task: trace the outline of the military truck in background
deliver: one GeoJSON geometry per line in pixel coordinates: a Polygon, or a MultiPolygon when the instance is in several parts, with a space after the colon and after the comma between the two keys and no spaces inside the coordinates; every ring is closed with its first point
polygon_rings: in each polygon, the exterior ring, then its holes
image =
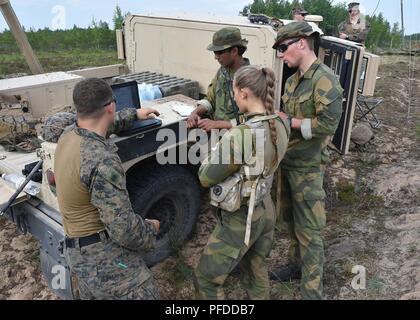
{"type": "MultiPolygon", "coordinates": [[[[125,20],[122,30],[117,30],[118,58],[125,60],[124,64],[0,80],[0,93],[19,96],[27,107],[27,112],[36,118],[42,118],[53,111],[72,106],[71,93],[75,84],[81,79],[94,76],[106,79],[111,83],[133,80],[146,81],[159,85],[166,96],[161,99],[143,104],[158,109],[162,115],[162,126],[127,136],[112,136],[112,140],[117,146],[127,177],[127,186],[135,212],[149,218],[156,218],[162,221],[156,249],[144,256],[148,264],[152,265],[166,258],[192,234],[200,210],[200,186],[196,175],[198,164],[159,164],[156,158],[157,153],[168,152],[174,150],[183,152],[189,144],[184,117],[174,112],[171,107],[174,102],[181,102],[191,105],[206,94],[207,87],[219,67],[211,52],[206,50],[206,46],[211,42],[214,32],[225,26],[237,26],[249,43],[245,56],[250,59],[251,64],[270,67],[276,72],[276,106],[280,108],[281,96],[285,81],[294,71],[285,66],[272,47],[276,34],[272,24],[253,23],[246,17],[241,16],[228,18],[139,15],[129,15],[125,20]],[[175,133],[176,143],[161,149],[165,142],[157,138],[161,129],[170,129],[175,133]],[[169,87],[161,81],[162,77],[172,81],[169,87]],[[149,76],[148,81],[144,76],[146,72],[149,76]]],[[[4,215],[13,221],[23,233],[29,232],[39,239],[41,267],[49,286],[63,299],[72,299],[76,288],[62,253],[64,234],[55,192],[54,161],[55,143],[43,142],[42,147],[35,152],[27,154],[5,151],[0,148],[0,173],[22,172],[25,166],[43,160],[41,192],[35,196],[22,193],[4,215]],[[54,279],[57,275],[57,264],[65,269],[65,286],[53,286],[54,279]]],[[[333,139],[333,143],[338,152],[348,153],[357,93],[373,91],[379,57],[365,53],[365,48],[355,43],[332,37],[322,36],[317,55],[336,73],[344,90],[343,113],[340,125],[333,139]]],[[[15,190],[0,178],[1,195],[0,204],[5,202],[15,190]]],[[[2,108],[19,109],[19,103],[2,108]]],[[[277,20],[284,25],[290,20],[277,20]]]]}

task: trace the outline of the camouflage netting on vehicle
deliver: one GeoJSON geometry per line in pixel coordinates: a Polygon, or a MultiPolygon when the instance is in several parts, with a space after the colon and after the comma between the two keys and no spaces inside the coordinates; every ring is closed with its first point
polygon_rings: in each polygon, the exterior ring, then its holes
{"type": "Polygon", "coordinates": [[[59,138],[66,128],[76,123],[76,114],[68,112],[60,112],[50,116],[46,119],[42,128],[42,137],[45,141],[50,142],[57,143],[59,138]]]}
{"type": "Polygon", "coordinates": [[[32,119],[28,116],[20,115],[21,116],[3,115],[0,118],[0,144],[8,151],[32,152],[39,148],[41,141],[37,137],[37,133],[35,127],[37,122],[32,119]]]}

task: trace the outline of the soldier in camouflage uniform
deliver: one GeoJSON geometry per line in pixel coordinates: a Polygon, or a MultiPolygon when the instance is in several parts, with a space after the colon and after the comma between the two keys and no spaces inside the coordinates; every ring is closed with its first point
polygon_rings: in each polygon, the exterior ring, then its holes
{"type": "Polygon", "coordinates": [[[348,5],[349,16],[348,19],[340,24],[338,28],[340,38],[364,44],[366,40],[368,34],[370,30],[370,26],[366,19],[366,17],[360,13],[359,4],[361,3],[353,2],[348,5]]]}
{"type": "Polygon", "coordinates": [[[188,128],[193,128],[198,127],[206,131],[211,131],[211,129],[231,129],[233,120],[236,126],[235,116],[235,112],[232,106],[229,90],[232,90],[232,80],[235,72],[242,66],[249,65],[249,59],[241,57],[247,48],[247,40],[243,39],[240,30],[235,27],[227,27],[218,31],[214,34],[212,43],[206,49],[214,52],[215,58],[221,66],[209,85],[206,99],[200,100],[197,107],[187,121],[188,128]],[[211,117],[212,119],[204,118],[211,117]]]}
{"type": "Polygon", "coordinates": [[[303,21],[305,20],[305,16],[309,14],[308,13],[303,7],[296,7],[292,9],[292,19],[295,21],[303,21]]]}
{"type": "Polygon", "coordinates": [[[60,137],[56,150],[54,167],[58,200],[66,236],[64,248],[64,253],[68,264],[78,280],[81,299],[155,299],[159,297],[150,272],[138,251],[148,250],[153,247],[159,227],[159,221],[143,219],[140,215],[135,214],[131,206],[126,186],[125,174],[114,144],[106,140],[107,133],[113,123],[115,132],[128,129],[137,118],[146,118],[152,113],[159,114],[153,109],[125,109],[116,115],[116,108],[111,89],[107,83],[100,79],[93,78],[80,81],[74,88],[73,97],[77,112],[77,125],[60,137]]]}
{"type": "MultiPolygon", "coordinates": [[[[195,271],[195,285],[198,297],[202,299],[225,299],[223,285],[227,277],[239,263],[241,282],[245,288],[250,299],[269,299],[269,282],[266,264],[266,259],[271,249],[276,218],[274,207],[270,195],[270,184],[262,202],[256,205],[250,217],[247,201],[249,197],[242,200],[240,207],[237,211],[231,212],[217,208],[217,224],[204,249],[198,265],[195,271]],[[246,235],[247,229],[251,232],[248,239],[246,235]]],[[[225,134],[209,156],[208,161],[203,163],[199,171],[199,176],[201,183],[204,187],[220,186],[225,181],[241,170],[246,146],[252,146],[254,155],[256,151],[251,140],[256,136],[249,135],[250,123],[260,123],[260,130],[264,130],[263,155],[262,165],[268,170],[275,172],[287,148],[288,137],[290,130],[288,123],[276,116],[266,117],[273,114],[274,82],[274,73],[270,69],[247,66],[239,69],[235,75],[234,85],[235,99],[241,111],[245,113],[246,122],[235,127],[225,134]],[[236,162],[235,159],[243,160],[236,162]]],[[[217,188],[213,188],[210,192],[216,192],[217,188]]],[[[255,174],[252,179],[257,179],[255,174]]]]}
{"type": "Polygon", "coordinates": [[[321,299],[323,292],[323,277],[324,247],[321,233],[326,223],[324,204],[325,193],[323,189],[323,181],[325,166],[328,160],[327,146],[338,125],[342,112],[342,89],[334,73],[315,56],[314,49],[315,37],[319,36],[307,22],[294,22],[280,28],[273,48],[277,50],[280,57],[290,68],[298,68],[297,72],[286,81],[284,94],[282,98],[284,106],[284,112],[279,113],[281,117],[290,121],[292,129],[288,150],[281,164],[281,202],[280,211],[283,221],[287,228],[291,241],[289,252],[289,264],[272,272],[270,278],[284,281],[301,277],[301,294],[303,299],[321,299]]]}

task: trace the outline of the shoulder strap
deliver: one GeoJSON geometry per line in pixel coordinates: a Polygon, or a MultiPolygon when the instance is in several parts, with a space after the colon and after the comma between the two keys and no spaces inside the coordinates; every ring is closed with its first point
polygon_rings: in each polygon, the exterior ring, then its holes
{"type": "Polygon", "coordinates": [[[286,131],[288,139],[290,137],[291,131],[290,125],[285,121],[287,120],[284,120],[280,117],[278,117],[279,121],[281,122],[284,127],[286,131]]]}
{"type": "MultiPolygon", "coordinates": [[[[254,118],[242,124],[245,125],[251,129],[256,129],[263,126],[263,122],[275,119],[279,119],[277,120],[284,126],[288,139],[290,136],[291,130],[288,125],[287,122],[277,115],[266,115],[268,116],[263,116],[254,118]]],[[[275,144],[276,153],[275,160],[273,164],[272,168],[277,168],[280,163],[282,159],[280,159],[277,147],[275,144]]],[[[272,169],[267,172],[263,172],[262,175],[264,176],[268,176],[274,173],[275,170],[272,169]]],[[[257,157],[259,153],[257,151],[257,157]]]]}
{"type": "Polygon", "coordinates": [[[266,121],[274,119],[278,117],[278,115],[274,115],[276,114],[272,115],[268,115],[255,118],[250,120],[251,123],[262,121],[266,121]]]}
{"type": "Polygon", "coordinates": [[[242,123],[246,125],[250,128],[257,128],[262,126],[262,122],[264,121],[268,121],[274,119],[278,117],[277,115],[268,115],[266,116],[260,116],[249,120],[244,123],[242,123]]]}

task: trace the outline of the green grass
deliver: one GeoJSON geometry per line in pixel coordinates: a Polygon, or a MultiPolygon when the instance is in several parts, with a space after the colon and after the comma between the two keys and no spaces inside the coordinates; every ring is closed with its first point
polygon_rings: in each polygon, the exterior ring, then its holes
{"type": "Polygon", "coordinates": [[[180,251],[176,251],[176,259],[175,264],[168,265],[164,268],[168,283],[170,283],[173,288],[178,292],[182,290],[185,286],[186,282],[191,280],[193,276],[193,269],[186,262],[185,258],[180,251]]]}
{"type": "Polygon", "coordinates": [[[377,297],[383,291],[386,286],[386,284],[385,280],[377,276],[373,276],[373,277],[367,280],[367,285],[368,295],[369,293],[371,297],[377,297]]]}
{"type": "MultiPolygon", "coordinates": [[[[121,63],[122,61],[117,59],[117,55],[116,51],[92,50],[87,51],[74,50],[70,51],[48,52],[36,52],[37,56],[45,72],[66,71],[78,69],[86,67],[91,67],[108,65],[112,64],[121,63]]],[[[15,53],[13,54],[0,54],[0,77],[11,74],[22,73],[30,74],[30,71],[23,56],[19,53],[15,53]]]]}
{"type": "Polygon", "coordinates": [[[337,186],[338,195],[338,199],[342,202],[350,205],[355,203],[359,200],[355,192],[355,187],[353,184],[343,183],[338,183],[337,186]]]}

